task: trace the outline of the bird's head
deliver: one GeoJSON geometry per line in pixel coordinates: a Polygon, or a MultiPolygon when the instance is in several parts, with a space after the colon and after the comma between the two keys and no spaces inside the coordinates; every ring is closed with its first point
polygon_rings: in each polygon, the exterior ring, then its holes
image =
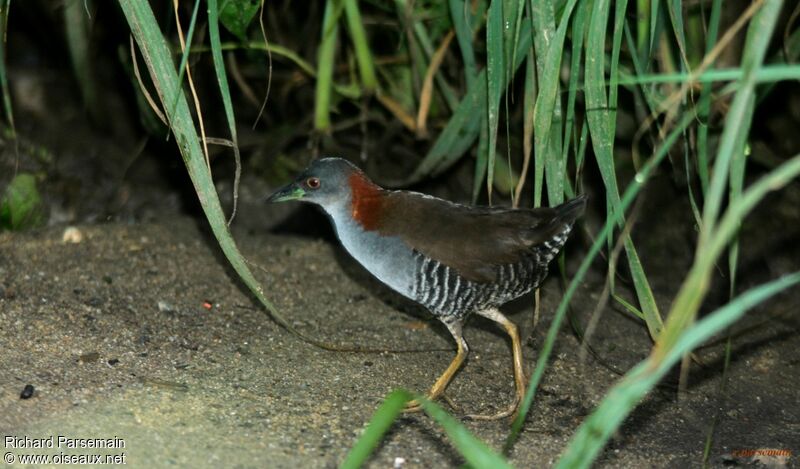
{"type": "Polygon", "coordinates": [[[291,183],[278,190],[267,198],[267,202],[280,202],[292,200],[297,200],[316,204],[327,210],[343,204],[350,204],[364,190],[379,191],[379,187],[373,184],[361,170],[346,160],[339,158],[323,158],[313,162],[291,183]]]}

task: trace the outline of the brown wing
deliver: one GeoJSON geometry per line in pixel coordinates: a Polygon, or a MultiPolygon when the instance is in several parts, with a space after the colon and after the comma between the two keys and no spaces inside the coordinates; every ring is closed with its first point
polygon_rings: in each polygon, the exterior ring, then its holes
{"type": "Polygon", "coordinates": [[[517,262],[535,246],[546,241],[574,222],[583,210],[586,197],[576,199],[554,208],[522,209],[512,209],[458,205],[443,200],[414,193],[397,191],[389,194],[385,201],[392,216],[382,220],[378,229],[383,234],[401,237],[412,248],[456,270],[464,278],[481,283],[494,281],[497,265],[517,262]]]}

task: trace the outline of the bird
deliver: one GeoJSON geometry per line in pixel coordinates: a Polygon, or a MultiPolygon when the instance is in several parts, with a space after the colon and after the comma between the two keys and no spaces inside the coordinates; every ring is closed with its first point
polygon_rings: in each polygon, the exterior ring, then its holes
{"type": "MultiPolygon", "coordinates": [[[[473,313],[498,323],[511,338],[515,392],[515,398],[507,409],[491,415],[469,415],[475,419],[497,419],[514,415],[525,394],[525,381],[521,341],[517,326],[499,311],[500,306],[537,288],[547,275],[548,263],[555,258],[565,243],[576,220],[584,211],[587,198],[583,195],[552,208],[517,209],[464,205],[412,191],[384,189],[375,183],[358,167],[343,158],[326,157],[314,161],[292,182],[267,197],[267,202],[301,201],[317,205],[327,214],[344,249],[379,281],[400,294],[424,307],[447,328],[457,345],[456,355],[428,392],[427,399],[434,400],[441,396],[468,356],[469,348],[463,334],[464,323],[473,313]]],[[[406,411],[420,411],[420,403],[413,401],[407,406],[406,411]]]]}

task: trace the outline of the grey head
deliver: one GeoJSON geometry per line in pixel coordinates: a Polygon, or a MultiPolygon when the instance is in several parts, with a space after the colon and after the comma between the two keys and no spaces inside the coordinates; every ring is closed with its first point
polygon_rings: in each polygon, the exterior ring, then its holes
{"type": "Polygon", "coordinates": [[[278,190],[267,198],[266,202],[279,202],[295,200],[317,204],[327,211],[332,209],[351,200],[351,185],[354,179],[372,184],[363,172],[350,162],[341,158],[328,157],[316,160],[309,165],[294,181],[278,190]]]}

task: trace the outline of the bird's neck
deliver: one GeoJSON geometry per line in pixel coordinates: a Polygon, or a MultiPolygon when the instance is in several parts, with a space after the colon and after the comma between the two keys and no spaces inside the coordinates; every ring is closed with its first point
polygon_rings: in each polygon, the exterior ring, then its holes
{"type": "Polygon", "coordinates": [[[381,222],[382,214],[385,207],[385,203],[386,191],[371,181],[364,175],[360,173],[353,173],[348,180],[351,190],[349,213],[350,217],[363,229],[369,231],[373,231],[377,230],[381,222]]]}

